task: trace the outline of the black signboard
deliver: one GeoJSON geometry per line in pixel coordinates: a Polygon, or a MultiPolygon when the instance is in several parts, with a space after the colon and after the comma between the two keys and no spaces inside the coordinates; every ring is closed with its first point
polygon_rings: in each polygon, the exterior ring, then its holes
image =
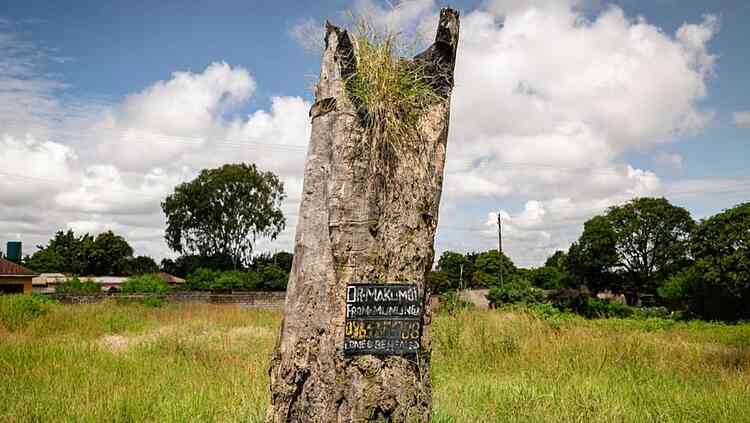
{"type": "Polygon", "coordinates": [[[422,315],[422,299],[416,286],[412,284],[352,284],[347,286],[344,353],[352,355],[358,354],[397,355],[415,354],[419,353],[422,315]]]}

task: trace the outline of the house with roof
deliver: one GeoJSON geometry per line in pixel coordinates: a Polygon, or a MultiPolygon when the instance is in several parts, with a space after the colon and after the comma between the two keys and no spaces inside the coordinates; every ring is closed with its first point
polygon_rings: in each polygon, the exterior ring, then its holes
{"type": "Polygon", "coordinates": [[[31,270],[13,262],[5,259],[0,258],[0,294],[26,294],[30,295],[32,292],[32,280],[37,274],[31,270]]]}

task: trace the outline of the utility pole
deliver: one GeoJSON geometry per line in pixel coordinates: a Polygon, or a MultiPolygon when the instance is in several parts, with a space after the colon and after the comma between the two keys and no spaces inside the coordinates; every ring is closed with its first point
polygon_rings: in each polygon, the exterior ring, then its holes
{"type": "Polygon", "coordinates": [[[459,291],[462,291],[463,289],[463,281],[462,277],[463,273],[463,268],[464,266],[462,262],[460,265],[460,276],[459,287],[459,291]]]}
{"type": "Polygon", "coordinates": [[[503,263],[502,256],[503,258],[502,237],[502,229],[501,214],[499,210],[497,215],[498,227],[498,234],[499,268],[500,286],[502,290],[504,288],[503,273],[503,263]]]}

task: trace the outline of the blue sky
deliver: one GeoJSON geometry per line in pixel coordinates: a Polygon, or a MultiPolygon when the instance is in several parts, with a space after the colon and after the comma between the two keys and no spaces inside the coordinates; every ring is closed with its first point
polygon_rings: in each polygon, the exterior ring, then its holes
{"type": "MultiPolygon", "coordinates": [[[[419,37],[430,36],[440,1],[416,0],[392,6],[375,0],[312,2],[252,1],[177,2],[33,1],[6,1],[0,13],[0,102],[0,158],[7,174],[0,186],[0,239],[23,239],[28,254],[60,227],[95,232],[111,228],[126,235],[140,253],[161,257],[171,254],[162,241],[163,223],[158,201],[178,182],[191,178],[200,168],[238,160],[253,161],[282,175],[290,192],[285,208],[290,228],[275,242],[261,242],[259,249],[291,249],[308,127],[306,116],[319,66],[319,51],[305,47],[307,37],[317,35],[325,19],[344,23],[346,10],[371,16],[373,21],[419,37]]],[[[500,210],[508,224],[506,251],[521,265],[536,265],[557,248],[566,248],[577,236],[583,221],[607,207],[638,195],[663,195],[701,218],[750,198],[750,118],[748,46],[750,3],[742,1],[549,1],[488,0],[452,2],[462,13],[461,41],[437,249],[474,250],[495,247],[494,211],[500,210]]]]}

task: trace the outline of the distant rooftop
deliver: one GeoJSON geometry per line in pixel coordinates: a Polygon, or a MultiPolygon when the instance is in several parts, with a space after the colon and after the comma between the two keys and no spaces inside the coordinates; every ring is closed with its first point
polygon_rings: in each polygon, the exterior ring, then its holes
{"type": "Polygon", "coordinates": [[[33,271],[15,263],[4,259],[0,258],[0,276],[36,276],[37,274],[33,271]]]}

